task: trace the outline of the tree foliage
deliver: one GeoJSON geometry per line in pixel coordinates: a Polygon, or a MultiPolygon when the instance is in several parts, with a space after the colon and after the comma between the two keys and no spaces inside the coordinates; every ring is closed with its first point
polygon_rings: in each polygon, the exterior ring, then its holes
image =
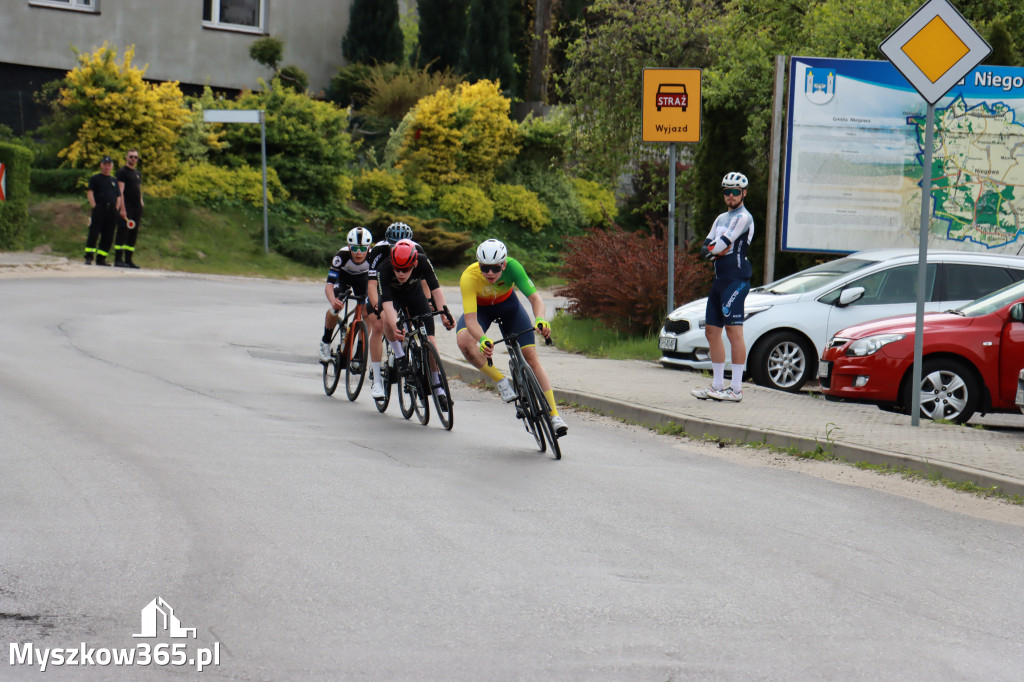
{"type": "Polygon", "coordinates": [[[404,39],[400,24],[398,0],[354,0],[350,8],[350,19],[348,29],[342,41],[342,54],[348,62],[369,64],[389,62],[396,63],[402,60],[404,47],[404,39]]]}
{"type": "Polygon", "coordinates": [[[513,57],[510,50],[509,5],[508,0],[471,0],[465,44],[462,55],[461,70],[472,80],[488,80],[500,82],[505,91],[511,92],[515,85],[513,57]]]}
{"type": "MultiPolygon", "coordinates": [[[[259,91],[243,92],[236,101],[222,103],[220,108],[261,109],[266,112],[266,142],[267,164],[275,168],[286,190],[298,200],[314,206],[336,200],[350,185],[341,181],[349,165],[355,158],[355,151],[348,133],[348,116],[346,111],[329,102],[319,101],[293,91],[276,79],[259,91]]],[[[253,167],[261,167],[260,127],[255,125],[215,124],[220,128],[227,149],[211,154],[211,158],[232,167],[247,164],[253,167]]]]}
{"type": "Polygon", "coordinates": [[[97,167],[104,154],[118,157],[130,147],[139,149],[145,162],[146,175],[153,178],[169,178],[178,166],[175,144],[180,130],[190,118],[177,82],[149,83],[144,80],[145,69],[133,66],[134,46],[126,48],[121,63],[117,63],[117,50],[106,43],[91,53],[76,52],[77,66],[60,81],[59,94],[54,101],[53,118],[49,130],[66,141],[59,154],[70,167],[97,167]]]}
{"type": "Polygon", "coordinates": [[[463,46],[466,36],[468,0],[419,0],[418,65],[432,70],[457,69],[460,65],[463,46]]]}

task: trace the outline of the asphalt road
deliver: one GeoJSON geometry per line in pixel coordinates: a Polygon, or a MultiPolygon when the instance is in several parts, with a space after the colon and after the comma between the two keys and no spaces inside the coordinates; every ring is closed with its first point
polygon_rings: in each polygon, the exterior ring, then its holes
{"type": "Polygon", "coordinates": [[[0,592],[0,679],[138,679],[195,676],[191,666],[87,666],[10,664],[16,651],[88,647],[111,650],[147,644],[142,608],[160,596],[197,638],[159,640],[187,644],[187,658],[216,647],[220,660],[202,673],[203,678],[242,680],[936,680],[1018,680],[1024,667],[1024,623],[1015,610],[1024,600],[1024,542],[1019,528],[944,511],[878,491],[702,455],[679,441],[582,413],[573,414],[560,463],[540,454],[496,394],[457,384],[454,431],[403,421],[395,404],[380,416],[365,393],[356,403],[323,394],[314,355],[324,307],[320,285],[155,274],[151,277],[0,280],[0,592]]]}

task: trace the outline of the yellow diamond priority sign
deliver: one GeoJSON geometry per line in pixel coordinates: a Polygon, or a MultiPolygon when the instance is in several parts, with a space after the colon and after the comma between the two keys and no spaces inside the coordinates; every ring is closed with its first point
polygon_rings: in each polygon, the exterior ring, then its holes
{"type": "Polygon", "coordinates": [[[990,54],[991,47],[947,0],[930,0],[905,22],[880,45],[880,50],[920,93],[929,104],[933,104],[943,96],[962,78],[990,54]]]}

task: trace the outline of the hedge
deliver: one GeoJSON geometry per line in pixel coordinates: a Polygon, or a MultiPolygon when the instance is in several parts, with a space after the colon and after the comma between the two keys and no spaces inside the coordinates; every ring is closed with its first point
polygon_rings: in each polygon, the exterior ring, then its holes
{"type": "Polygon", "coordinates": [[[88,169],[75,169],[69,168],[49,169],[31,168],[31,185],[32,191],[38,194],[51,195],[76,194],[85,192],[89,177],[96,172],[88,169]]]}
{"type": "Polygon", "coordinates": [[[10,249],[18,247],[18,241],[28,222],[28,203],[31,167],[34,152],[24,147],[9,143],[0,142],[0,161],[5,167],[5,200],[0,202],[0,248],[10,249]]]}

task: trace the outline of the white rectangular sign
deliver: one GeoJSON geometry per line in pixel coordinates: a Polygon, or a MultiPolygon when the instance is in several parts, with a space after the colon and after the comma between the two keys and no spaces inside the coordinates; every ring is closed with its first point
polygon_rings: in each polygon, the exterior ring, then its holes
{"type": "Polygon", "coordinates": [[[239,123],[260,123],[261,110],[203,110],[204,122],[239,123]]]}

